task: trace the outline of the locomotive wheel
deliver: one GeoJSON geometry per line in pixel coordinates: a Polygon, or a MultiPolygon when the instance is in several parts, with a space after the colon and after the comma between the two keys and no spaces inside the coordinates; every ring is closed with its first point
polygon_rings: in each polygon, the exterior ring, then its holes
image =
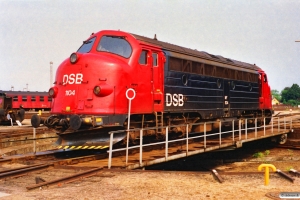
{"type": "Polygon", "coordinates": [[[272,112],[271,111],[267,111],[265,114],[266,118],[265,122],[267,126],[271,121],[272,119],[272,112]]]}
{"type": "Polygon", "coordinates": [[[272,118],[272,115],[268,115],[265,120],[265,124],[267,125],[271,122],[272,118]]]}
{"type": "Polygon", "coordinates": [[[278,139],[278,143],[281,144],[285,144],[287,140],[287,134],[283,134],[279,136],[278,139]]]}
{"type": "Polygon", "coordinates": [[[81,127],[82,123],[81,118],[77,115],[72,115],[70,118],[70,126],[73,130],[77,130],[81,127]]]}
{"type": "Polygon", "coordinates": [[[35,114],[31,117],[31,123],[34,128],[38,128],[40,126],[41,122],[41,117],[39,115],[35,114]]]}

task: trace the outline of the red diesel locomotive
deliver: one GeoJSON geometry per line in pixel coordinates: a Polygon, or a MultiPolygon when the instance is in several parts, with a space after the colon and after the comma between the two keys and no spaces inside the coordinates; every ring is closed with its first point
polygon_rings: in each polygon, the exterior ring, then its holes
{"type": "MultiPolygon", "coordinates": [[[[32,125],[36,127],[43,122],[47,127],[55,129],[60,137],[59,143],[63,145],[109,145],[109,131],[114,130],[126,129],[129,105],[126,95],[126,91],[135,92],[135,97],[131,103],[130,128],[154,127],[158,129],[145,132],[144,135],[154,135],[158,138],[163,137],[165,133],[159,127],[166,125],[182,124],[216,120],[229,121],[257,117],[265,117],[268,124],[272,116],[271,95],[266,73],[258,66],[211,54],[178,46],[157,40],[156,35],[153,39],[121,31],[115,31],[105,30],[91,35],[76,52],[71,54],[70,58],[66,59],[57,69],[54,85],[49,91],[49,95],[52,99],[51,111],[52,115],[45,120],[36,115],[32,117],[32,125]]],[[[185,126],[170,129],[170,133],[185,133],[185,126]]],[[[204,129],[199,125],[190,126],[190,132],[200,132],[204,129]]],[[[124,138],[123,133],[115,137],[114,143],[124,138]]],[[[218,122],[208,127],[207,131],[217,127],[218,122]]],[[[134,140],[138,136],[131,132],[130,139],[134,140]]],[[[247,123],[254,123],[252,119],[247,123]]]]}

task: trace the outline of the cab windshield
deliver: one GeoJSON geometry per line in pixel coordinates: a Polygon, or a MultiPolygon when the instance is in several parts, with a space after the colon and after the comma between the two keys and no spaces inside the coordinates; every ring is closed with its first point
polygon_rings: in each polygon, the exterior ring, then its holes
{"type": "Polygon", "coordinates": [[[90,52],[91,49],[95,41],[96,37],[94,37],[88,40],[83,42],[83,44],[77,51],[77,52],[82,53],[86,53],[90,52]]]}
{"type": "Polygon", "coordinates": [[[132,48],[125,38],[124,37],[116,36],[102,36],[102,37],[97,47],[97,51],[103,52],[107,52],[111,53],[116,54],[125,58],[129,58],[130,57],[132,52],[132,48]]]}

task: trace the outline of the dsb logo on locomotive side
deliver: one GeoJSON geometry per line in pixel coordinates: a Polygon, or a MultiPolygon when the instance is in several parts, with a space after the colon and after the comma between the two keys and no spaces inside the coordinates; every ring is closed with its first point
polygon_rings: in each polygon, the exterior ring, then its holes
{"type": "Polygon", "coordinates": [[[71,74],[67,75],[68,74],[63,75],[63,83],[66,84],[81,84],[83,80],[83,74],[79,73],[75,74],[71,74]]]}
{"type": "Polygon", "coordinates": [[[183,94],[173,94],[173,95],[169,93],[166,93],[166,106],[182,106],[184,105],[183,94]]]}

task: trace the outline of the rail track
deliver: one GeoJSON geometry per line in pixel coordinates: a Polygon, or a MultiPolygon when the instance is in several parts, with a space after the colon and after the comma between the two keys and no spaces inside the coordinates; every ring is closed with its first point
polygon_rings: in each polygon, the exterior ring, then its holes
{"type": "MultiPolygon", "coordinates": [[[[192,138],[186,138],[189,140],[190,146],[187,146],[186,140],[184,138],[180,140],[171,142],[167,145],[163,141],[151,146],[146,144],[143,148],[143,152],[154,152],[154,154],[150,154],[150,156],[158,158],[162,156],[156,155],[155,156],[155,152],[165,148],[171,149],[165,153],[171,156],[180,153],[189,151],[189,147],[191,149],[204,148],[206,151],[218,143],[221,147],[221,136],[217,133],[213,133],[214,137],[209,140],[202,142],[203,138],[197,138],[193,135],[189,136],[192,138]]],[[[49,136],[49,132],[45,138],[45,128],[41,127],[36,130],[38,135],[43,135],[35,137],[31,135],[32,128],[28,127],[26,128],[21,128],[16,132],[12,132],[10,136],[8,131],[16,131],[16,129],[8,129],[4,130],[2,134],[0,133],[0,140],[2,137],[2,147],[7,147],[5,146],[8,142],[11,145],[15,145],[25,143],[29,143],[41,141],[47,139],[56,139],[55,133],[49,136]],[[15,139],[9,139],[13,137],[15,139]]],[[[116,165],[120,167],[127,166],[127,160],[124,165],[123,160],[124,153],[133,155],[140,153],[141,148],[132,148],[126,149],[121,145],[122,150],[116,149],[115,148],[112,154],[114,156],[118,156],[117,160],[121,160],[122,162],[116,165]]],[[[229,131],[227,135],[227,140],[225,136],[222,136],[222,140],[226,141],[235,140],[233,137],[239,137],[239,141],[244,137],[247,139],[247,136],[250,137],[250,135],[255,133],[255,137],[257,137],[257,129],[255,126],[255,131],[253,127],[252,130],[246,131],[245,136],[241,135],[241,130],[229,131]],[[230,135],[232,131],[232,136],[230,135]]],[[[103,166],[107,165],[107,160],[102,163],[103,166]]],[[[134,160],[137,158],[131,158],[134,160]]],[[[286,124],[283,128],[285,129],[286,124]]],[[[126,156],[126,160],[128,159],[126,156]]]]}
{"type": "MultiPolygon", "coordinates": [[[[13,191],[27,191],[23,196],[34,195],[39,196],[45,192],[50,192],[53,194],[63,192],[65,197],[66,190],[72,191],[75,196],[79,194],[74,193],[81,187],[88,184],[93,188],[92,183],[97,184],[97,188],[101,187],[103,191],[111,187],[105,182],[120,177],[125,177],[119,181],[127,182],[134,177],[149,177],[148,181],[153,180],[153,177],[165,176],[166,170],[162,168],[155,170],[130,170],[126,170],[119,168],[108,169],[102,165],[103,161],[107,164],[108,153],[104,152],[98,152],[94,151],[94,154],[82,156],[80,155],[69,155],[80,151],[56,150],[43,155],[21,156],[16,156],[10,160],[0,163],[1,166],[5,166],[6,170],[0,171],[0,185],[4,184],[6,189],[3,191],[10,191],[15,194],[13,191]]],[[[205,180],[211,182],[215,188],[221,188],[227,185],[231,182],[235,182],[239,185],[241,181],[248,181],[259,180],[258,182],[263,186],[264,172],[257,171],[257,166],[263,162],[263,160],[253,158],[252,155],[255,151],[263,151],[267,149],[271,151],[270,155],[278,155],[277,151],[290,152],[271,143],[269,146],[260,145],[255,149],[245,146],[247,149],[239,149],[240,153],[231,153],[231,156],[224,152],[211,152],[212,156],[207,155],[206,159],[201,160],[206,162],[208,157],[212,157],[218,160],[220,158],[214,155],[220,154],[223,160],[222,165],[220,163],[213,168],[208,167],[204,170],[198,171],[167,171],[171,174],[175,174],[179,177],[199,177],[199,180],[206,176],[205,180]],[[233,165],[236,161],[239,161],[235,171],[231,168],[222,169],[221,166],[231,164],[233,165]],[[250,161],[253,167],[252,169],[245,170],[244,166],[249,166],[250,161]],[[220,177],[219,179],[211,172],[214,168],[220,177]],[[232,159],[233,154],[238,155],[243,155],[246,157],[235,157],[232,159]]],[[[284,177],[277,172],[270,172],[270,183],[280,180],[285,184],[295,188],[300,179],[297,175],[292,174],[292,172],[285,172],[290,176],[291,180],[284,177]]],[[[269,192],[266,189],[264,193],[268,198],[278,199],[280,192],[269,192]]],[[[300,151],[295,149],[294,156],[297,157],[300,151]]],[[[119,159],[125,163],[125,158],[120,155],[119,159]]],[[[271,162],[276,165],[283,160],[271,162]]],[[[300,169],[300,166],[295,166],[295,170],[300,169]]],[[[200,159],[195,157],[193,163],[200,159]]],[[[115,190],[121,189],[117,184],[115,190]]],[[[289,165],[291,160],[284,161],[289,165]]],[[[186,164],[188,160],[180,160],[186,164]]],[[[278,166],[283,171],[287,171],[280,166],[278,166]]],[[[94,198],[87,195],[86,198],[94,198]]],[[[132,187],[129,182],[128,187],[132,187]]],[[[202,155],[205,159],[205,154],[202,155]]],[[[146,189],[145,192],[150,191],[146,189]]]]}
{"type": "Polygon", "coordinates": [[[60,151],[55,151],[50,151],[46,153],[34,155],[15,156],[10,158],[0,159],[0,162],[3,167],[5,162],[5,166],[14,165],[25,165],[21,167],[12,168],[8,169],[2,169],[0,172],[0,180],[3,179],[7,180],[8,179],[29,176],[32,174],[42,171],[48,173],[53,170],[61,169],[66,170],[66,169],[79,171],[78,170],[84,171],[79,173],[72,173],[72,175],[62,178],[52,179],[46,182],[44,178],[36,177],[36,184],[25,187],[29,190],[58,183],[68,183],[74,181],[97,174],[103,167],[69,167],[73,165],[84,162],[90,162],[94,160],[101,159],[107,157],[107,153],[101,153],[89,155],[82,156],[83,151],[68,151],[70,152],[59,150],[60,151]]]}
{"type": "MultiPolygon", "coordinates": [[[[7,184],[21,186],[28,190],[48,188],[50,186],[60,187],[68,183],[80,182],[97,177],[109,178],[122,173],[141,173],[154,172],[151,168],[144,167],[145,170],[126,170],[126,150],[112,153],[114,157],[119,161],[120,165],[109,170],[107,168],[109,154],[105,151],[90,151],[91,155],[80,155],[78,150],[74,151],[68,150],[56,150],[51,151],[26,155],[6,156],[0,160],[0,181],[4,181],[7,184]]],[[[300,169],[300,166],[295,166],[294,163],[300,160],[282,160],[278,161],[258,159],[238,158],[228,157],[228,161],[222,154],[222,162],[218,162],[219,158],[216,158],[216,163],[213,167],[209,166],[205,169],[199,167],[197,171],[190,172],[178,171],[173,173],[185,173],[204,174],[211,175],[214,168],[216,170],[222,181],[215,177],[212,181],[216,181],[223,184],[232,179],[227,177],[241,177],[244,179],[248,177],[254,177],[263,179],[263,172],[256,171],[258,165],[263,162],[272,162],[280,169],[285,172],[287,171],[282,164],[291,165],[296,169],[300,169]],[[240,167],[237,167],[236,171],[233,170],[234,163],[239,163],[240,167]],[[255,166],[246,170],[244,166],[255,166]],[[222,170],[222,166],[226,166],[222,170]]],[[[179,142],[168,145],[170,155],[185,152],[185,142],[179,142]]],[[[163,156],[158,156],[155,153],[165,148],[164,144],[159,144],[154,146],[143,147],[143,152],[149,152],[153,156],[157,156],[156,158],[163,158],[163,156]]],[[[287,149],[292,149],[295,159],[300,151],[296,148],[283,148],[283,146],[263,146],[273,153],[273,148],[283,152],[290,153],[287,149]]],[[[138,158],[132,155],[139,153],[139,149],[129,149],[130,156],[128,160],[138,162],[138,158]]],[[[283,178],[282,179],[293,184],[299,180],[298,175],[294,175],[289,172],[290,180],[283,178]]],[[[284,177],[277,172],[271,172],[271,177],[284,177]]],[[[178,163],[183,162],[187,164],[189,158],[179,159],[178,163]]],[[[164,173],[159,168],[154,173],[164,173]]],[[[214,145],[215,141],[211,141],[206,145],[214,145]]],[[[193,163],[196,164],[195,161],[200,159],[195,157],[189,159],[194,159],[193,163]]],[[[257,151],[265,151],[265,149],[257,149],[257,151]]],[[[199,143],[192,148],[198,148],[199,143]]],[[[207,158],[201,161],[209,162],[207,158]]],[[[277,194],[273,193],[271,196],[276,197],[277,194]]],[[[67,187],[74,187],[73,183],[67,187]]],[[[256,150],[252,148],[251,154],[256,150]]],[[[195,139],[195,143],[200,142],[195,139]]],[[[175,166],[176,161],[172,161],[175,166]]],[[[243,155],[243,149],[240,149],[242,152],[243,155]]],[[[246,155],[249,157],[249,153],[246,155]]]]}
{"type": "MultiPolygon", "coordinates": [[[[66,169],[74,171],[75,168],[68,168],[61,166],[61,162],[57,163],[53,162],[54,163],[42,164],[28,165],[28,166],[5,170],[0,171],[0,180],[3,179],[8,180],[14,178],[14,181],[17,181],[17,178],[26,178],[26,176],[31,176],[39,171],[39,176],[34,177],[36,183],[25,187],[27,190],[38,189],[36,188],[47,187],[53,185],[59,186],[77,181],[81,181],[85,178],[96,176],[109,177],[114,177],[113,173],[116,172],[129,173],[127,172],[142,173],[162,173],[166,171],[152,170],[133,170],[124,170],[116,169],[108,170],[101,167],[81,168],[80,172],[70,173],[72,175],[53,177],[49,180],[45,180],[43,177],[42,179],[43,173],[48,173],[52,170],[61,169],[66,169]],[[106,172],[110,171],[110,175],[105,175],[105,171],[106,172]]],[[[210,174],[214,176],[214,180],[220,183],[226,182],[226,176],[238,176],[245,177],[249,176],[264,177],[264,172],[241,172],[243,171],[235,172],[218,171],[213,169],[209,171],[203,171],[191,172],[187,171],[173,172],[176,173],[181,173],[206,174],[210,174]]],[[[296,180],[299,181],[300,179],[300,173],[294,169],[290,169],[289,174],[278,170],[269,174],[273,176],[277,173],[277,177],[280,177],[292,183],[296,180]]],[[[274,194],[270,196],[274,196],[274,194]]]]}

